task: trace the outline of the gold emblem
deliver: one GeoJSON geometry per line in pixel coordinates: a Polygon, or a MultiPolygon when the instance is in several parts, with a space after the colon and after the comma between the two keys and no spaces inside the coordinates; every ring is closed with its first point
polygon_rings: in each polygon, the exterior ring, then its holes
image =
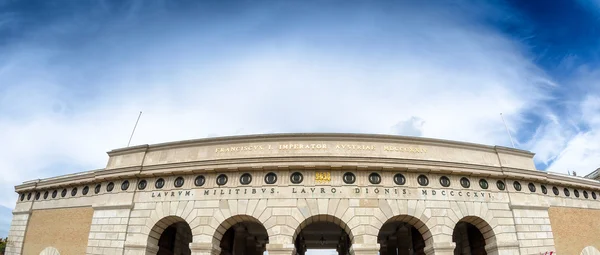
{"type": "Polygon", "coordinates": [[[331,179],[331,175],[330,172],[316,172],[315,175],[315,179],[316,183],[330,183],[331,179]]]}

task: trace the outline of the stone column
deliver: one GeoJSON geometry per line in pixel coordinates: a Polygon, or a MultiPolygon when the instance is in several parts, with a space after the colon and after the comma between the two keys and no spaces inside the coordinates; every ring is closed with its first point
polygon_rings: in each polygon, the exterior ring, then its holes
{"type": "Polygon", "coordinates": [[[266,244],[266,251],[267,251],[269,255],[292,255],[296,253],[295,249],[292,244],[288,245],[278,244],[273,243],[275,244],[266,244]]]}
{"type": "Polygon", "coordinates": [[[350,248],[350,255],[378,255],[380,249],[380,245],[376,243],[374,244],[353,244],[350,248]]]}
{"type": "Polygon", "coordinates": [[[411,235],[410,226],[408,226],[404,225],[404,226],[399,227],[396,234],[396,238],[398,250],[398,255],[412,255],[412,239],[411,235]]]}
{"type": "Polygon", "coordinates": [[[212,244],[214,243],[190,243],[189,248],[190,246],[191,255],[220,255],[221,251],[221,248],[217,245],[212,244]]]}
{"type": "Polygon", "coordinates": [[[246,245],[246,239],[247,233],[244,227],[240,226],[236,226],[235,228],[234,239],[233,244],[232,255],[245,255],[246,245]]]}
{"type": "Polygon", "coordinates": [[[431,246],[426,246],[424,250],[425,254],[428,255],[454,255],[455,243],[433,243],[433,245],[431,246]]]}
{"type": "Polygon", "coordinates": [[[388,252],[387,248],[388,243],[387,242],[382,240],[380,244],[380,255],[389,255],[388,252]]]}
{"type": "Polygon", "coordinates": [[[387,255],[397,255],[397,240],[393,240],[393,239],[390,235],[387,240],[386,251],[387,255]]]}

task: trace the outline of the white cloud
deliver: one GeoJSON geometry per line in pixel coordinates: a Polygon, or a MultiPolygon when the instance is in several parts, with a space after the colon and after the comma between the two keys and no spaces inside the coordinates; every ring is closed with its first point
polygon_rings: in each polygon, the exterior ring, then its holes
{"type": "MultiPolygon", "coordinates": [[[[0,117],[0,139],[7,145],[0,148],[0,170],[4,177],[0,182],[0,205],[13,208],[16,198],[11,188],[22,181],[104,167],[108,150],[125,146],[138,112],[144,111],[132,144],[152,143],[224,135],[281,132],[337,132],[394,133],[408,125],[413,129],[410,134],[488,144],[510,145],[498,113],[502,112],[512,130],[524,129],[524,114],[533,109],[542,109],[542,114],[548,114],[541,105],[547,100],[546,91],[555,85],[527,57],[517,43],[490,29],[472,24],[464,14],[450,12],[437,13],[435,8],[416,12],[410,8],[402,9],[392,15],[365,9],[342,15],[341,21],[320,24],[309,29],[299,29],[297,23],[268,37],[256,36],[262,26],[277,22],[276,17],[263,17],[261,22],[228,21],[225,25],[173,26],[160,36],[134,26],[132,30],[97,36],[98,42],[90,42],[96,47],[54,48],[41,42],[24,42],[24,46],[12,48],[8,60],[0,63],[0,117]]],[[[542,151],[541,160],[552,159],[559,152],[543,148],[576,143],[563,137],[561,131],[541,128],[538,133],[541,142],[526,144],[542,151]],[[548,142],[556,137],[561,139],[557,144],[548,142]]],[[[569,159],[564,151],[556,162],[569,159]]],[[[36,34],[36,39],[52,37],[36,34]]],[[[115,32],[110,26],[106,31],[115,32]]]]}
{"type": "Polygon", "coordinates": [[[588,95],[580,105],[580,115],[577,116],[586,128],[575,133],[568,141],[565,146],[559,147],[560,149],[556,154],[556,159],[548,169],[550,171],[566,173],[568,171],[572,172],[575,171],[579,176],[583,176],[600,167],[600,95],[588,95]]]}

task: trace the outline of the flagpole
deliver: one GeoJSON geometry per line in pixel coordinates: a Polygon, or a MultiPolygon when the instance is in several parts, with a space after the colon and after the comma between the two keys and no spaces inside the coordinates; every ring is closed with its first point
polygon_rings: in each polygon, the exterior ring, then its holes
{"type": "Polygon", "coordinates": [[[131,135],[129,141],[127,145],[127,147],[129,147],[133,136],[135,132],[137,126],[140,118],[142,114],[142,111],[140,111],[140,112],[137,119],[135,124],[131,135]]]}
{"type": "Polygon", "coordinates": [[[508,128],[503,117],[502,113],[500,113],[501,118],[504,125],[508,134],[510,140],[513,147],[514,148],[516,148],[512,137],[508,128]]]}

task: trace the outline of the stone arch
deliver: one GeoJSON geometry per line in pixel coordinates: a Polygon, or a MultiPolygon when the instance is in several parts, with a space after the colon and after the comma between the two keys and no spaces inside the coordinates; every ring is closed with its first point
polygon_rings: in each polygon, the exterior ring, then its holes
{"type": "Polygon", "coordinates": [[[213,245],[219,246],[223,236],[228,229],[238,223],[247,222],[251,222],[259,224],[267,231],[268,235],[268,236],[272,235],[268,231],[264,226],[264,225],[261,221],[254,217],[249,215],[245,215],[239,214],[241,215],[235,215],[228,218],[222,221],[216,229],[212,236],[213,240],[212,241],[213,245]]]}
{"type": "Polygon", "coordinates": [[[464,222],[469,223],[475,226],[480,231],[484,238],[487,246],[492,244],[496,244],[497,240],[496,239],[496,235],[492,227],[488,222],[481,218],[477,216],[467,216],[456,222],[464,222]]]}
{"type": "Polygon", "coordinates": [[[588,246],[584,248],[580,254],[581,255],[600,255],[600,251],[594,247],[592,246],[588,246]]]}
{"type": "Polygon", "coordinates": [[[388,219],[380,228],[384,226],[385,224],[389,223],[398,222],[402,222],[407,223],[411,225],[417,229],[423,238],[425,243],[425,247],[429,247],[433,246],[433,236],[428,225],[419,218],[413,216],[407,215],[398,215],[388,219]]]}
{"type": "Polygon", "coordinates": [[[296,239],[298,235],[302,230],[303,229],[310,224],[316,222],[329,222],[333,223],[337,225],[344,230],[349,237],[351,241],[354,240],[354,236],[351,229],[349,227],[346,223],[336,216],[324,214],[319,214],[321,215],[315,215],[307,218],[302,222],[294,229],[296,229],[292,237],[292,240],[296,240],[296,239]]]}
{"type": "MultiPolygon", "coordinates": [[[[465,225],[461,225],[461,227],[465,227],[463,234],[466,234],[467,228],[470,225],[475,227],[479,232],[484,242],[483,246],[472,246],[471,239],[471,234],[469,234],[469,237],[463,235],[464,238],[469,238],[469,242],[467,243],[468,247],[480,247],[480,249],[485,249],[485,253],[489,254],[493,254],[498,248],[497,244],[496,235],[492,227],[488,222],[481,218],[477,216],[467,216],[457,221],[453,229],[453,242],[457,245],[456,249],[460,249],[457,242],[460,240],[455,240],[455,238],[461,238],[454,235],[458,233],[459,229],[456,228],[462,223],[469,223],[465,225]]],[[[474,232],[468,232],[475,234],[479,235],[476,231],[474,232]]],[[[477,238],[472,240],[474,240],[478,243],[476,240],[482,240],[477,238]]],[[[465,239],[461,239],[464,241],[465,239]]]]}
{"type": "Polygon", "coordinates": [[[190,226],[193,235],[198,235],[201,228],[198,228],[199,222],[195,221],[197,214],[197,210],[194,209],[194,201],[174,201],[170,202],[159,202],[155,204],[154,210],[152,210],[149,219],[146,223],[146,227],[142,228],[141,235],[150,235],[155,225],[159,223],[162,219],[170,217],[174,217],[179,218],[186,222],[190,226]]]}
{"type": "Polygon", "coordinates": [[[387,200],[379,200],[379,206],[373,215],[380,220],[372,223],[373,226],[380,230],[384,224],[394,221],[406,222],[416,227],[419,232],[425,240],[426,247],[431,247],[433,244],[433,236],[430,231],[436,227],[437,221],[432,220],[432,214],[431,209],[427,208],[424,200],[399,200],[389,199],[387,200]]]}
{"type": "Polygon", "coordinates": [[[155,250],[158,253],[159,241],[164,231],[170,226],[177,223],[185,223],[189,229],[191,236],[191,228],[188,222],[187,222],[182,218],[178,216],[166,216],[161,219],[155,223],[153,227],[152,227],[148,236],[146,251],[154,254],[155,250]]]}
{"type": "Polygon", "coordinates": [[[55,248],[53,247],[46,247],[44,250],[43,249],[39,255],[60,255],[59,251],[55,248]]]}

